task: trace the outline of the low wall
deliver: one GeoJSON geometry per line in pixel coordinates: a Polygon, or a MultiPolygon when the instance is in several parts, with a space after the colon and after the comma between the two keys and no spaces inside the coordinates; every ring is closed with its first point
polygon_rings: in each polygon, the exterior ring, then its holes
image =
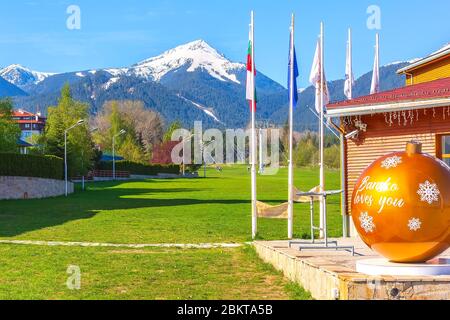
{"type": "MultiPolygon", "coordinates": [[[[39,178],[29,177],[16,177],[0,176],[0,200],[15,199],[36,199],[60,196],[65,194],[65,182],[61,180],[56,180],[39,178]]],[[[74,193],[74,184],[69,182],[68,189],[69,193],[74,193]]]]}
{"type": "MultiPolygon", "coordinates": [[[[257,241],[253,244],[258,254],[263,261],[270,264],[283,273],[286,278],[301,285],[305,290],[309,291],[314,299],[319,300],[450,300],[450,276],[370,276],[356,272],[356,264],[358,260],[380,258],[377,254],[369,249],[360,239],[346,239],[329,239],[339,241],[339,244],[347,246],[353,245],[358,255],[352,256],[347,252],[331,250],[313,250],[299,251],[298,246],[289,247],[287,241],[257,241]]],[[[450,251],[443,253],[442,258],[447,258],[450,251]]]]}

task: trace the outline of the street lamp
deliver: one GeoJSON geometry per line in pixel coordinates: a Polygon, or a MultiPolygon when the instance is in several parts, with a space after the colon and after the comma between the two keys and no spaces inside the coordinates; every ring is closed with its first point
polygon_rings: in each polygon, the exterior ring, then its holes
{"type": "Polygon", "coordinates": [[[116,178],[115,161],[115,139],[120,136],[125,134],[126,132],[126,131],[122,129],[119,133],[113,136],[113,168],[113,179],[115,182],[116,178]]]}
{"type": "Polygon", "coordinates": [[[64,135],[64,155],[65,175],[65,195],[67,198],[68,194],[68,179],[67,160],[67,135],[69,131],[85,123],[85,120],[79,120],[76,124],[72,126],[65,130],[64,135]]]}
{"type": "MultiPolygon", "coordinates": [[[[83,171],[82,182],[82,190],[85,191],[85,178],[84,173],[83,171]]],[[[84,172],[84,150],[81,151],[82,155],[81,159],[82,161],[82,169],[84,172]]],[[[99,130],[98,128],[94,128],[90,130],[90,132],[91,134],[99,130]]]]}

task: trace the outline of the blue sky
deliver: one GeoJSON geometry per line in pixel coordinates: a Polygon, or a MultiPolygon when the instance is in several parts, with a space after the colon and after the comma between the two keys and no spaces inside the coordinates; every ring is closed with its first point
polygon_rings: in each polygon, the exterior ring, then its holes
{"type": "Polygon", "coordinates": [[[249,11],[254,8],[256,17],[256,62],[259,70],[284,85],[286,81],[290,15],[293,11],[296,15],[296,42],[301,76],[299,86],[306,86],[312,62],[320,21],[324,20],[326,31],[326,69],[328,80],[343,78],[345,67],[345,48],[348,27],[352,27],[354,35],[354,68],[356,77],[372,69],[375,31],[367,28],[366,23],[368,16],[366,12],[369,5],[378,5],[381,9],[381,63],[386,64],[394,61],[405,60],[423,56],[450,42],[450,24],[448,20],[450,1],[446,0],[325,0],[321,1],[291,0],[134,0],[17,0],[13,1],[2,1],[0,5],[0,66],[18,63],[40,71],[58,72],[75,71],[95,68],[128,66],[180,44],[202,38],[234,61],[245,61],[248,38],[249,11]],[[81,30],[67,30],[66,25],[66,9],[73,3],[81,8],[81,30]]]}

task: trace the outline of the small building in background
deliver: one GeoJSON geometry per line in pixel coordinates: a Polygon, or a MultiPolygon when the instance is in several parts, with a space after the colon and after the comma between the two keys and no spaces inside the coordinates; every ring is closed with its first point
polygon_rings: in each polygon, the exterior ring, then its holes
{"type": "Polygon", "coordinates": [[[21,109],[13,111],[12,119],[18,123],[22,132],[21,136],[21,140],[25,140],[32,136],[36,134],[38,135],[44,132],[46,122],[46,118],[42,116],[39,112],[35,114],[21,109]]]}
{"type": "Polygon", "coordinates": [[[109,154],[102,154],[100,161],[105,162],[112,162],[113,160],[118,161],[123,161],[124,159],[124,157],[117,155],[113,156],[109,154]]]}
{"type": "MultiPolygon", "coordinates": [[[[441,160],[450,165],[450,44],[442,49],[401,69],[397,73],[406,75],[406,85],[402,88],[361,97],[328,105],[327,118],[340,121],[340,131],[347,136],[343,144],[343,189],[345,190],[343,212],[347,220],[351,213],[351,200],[355,184],[365,169],[374,161],[380,157],[396,151],[403,151],[407,142],[414,140],[423,143],[423,151],[441,160]]],[[[355,229],[350,235],[356,235],[355,229]]]]}
{"type": "Polygon", "coordinates": [[[21,139],[18,139],[17,144],[17,145],[19,148],[20,155],[21,154],[28,154],[28,149],[32,147],[33,147],[33,145],[21,139]]]}

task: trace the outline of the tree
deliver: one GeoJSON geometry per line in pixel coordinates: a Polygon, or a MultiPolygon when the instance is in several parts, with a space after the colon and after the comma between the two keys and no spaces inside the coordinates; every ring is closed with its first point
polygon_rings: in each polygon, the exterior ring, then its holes
{"type": "Polygon", "coordinates": [[[165,133],[163,138],[163,142],[167,142],[172,141],[172,136],[173,132],[177,130],[182,128],[182,125],[180,121],[174,121],[169,127],[165,133]]]}
{"type": "Polygon", "coordinates": [[[98,132],[95,136],[95,140],[102,150],[112,152],[112,137],[118,134],[121,130],[125,130],[126,134],[117,138],[116,142],[117,152],[127,160],[138,162],[143,162],[150,159],[154,144],[160,144],[162,137],[163,122],[159,114],[151,110],[145,109],[143,103],[139,101],[108,101],[103,107],[100,113],[93,119],[93,125],[99,128],[98,132]]]}
{"type": "Polygon", "coordinates": [[[4,100],[0,100],[0,152],[18,152],[17,142],[21,135],[21,131],[18,125],[12,118],[13,106],[11,100],[8,99],[4,100]]]}
{"type": "MultiPolygon", "coordinates": [[[[89,118],[88,105],[74,100],[72,97],[69,85],[67,83],[62,89],[60,98],[57,106],[48,107],[48,116],[45,131],[39,142],[44,153],[64,158],[64,132],[69,128],[75,124],[81,119],[85,120],[89,118]]],[[[84,175],[91,168],[94,155],[92,137],[88,126],[78,126],[69,132],[67,138],[67,156],[69,172],[69,176],[84,175]]]]}
{"type": "MultiPolygon", "coordinates": [[[[319,134],[311,132],[305,132],[296,147],[294,154],[294,160],[296,165],[300,167],[318,166],[320,161],[319,148],[319,134]]],[[[336,137],[331,135],[326,135],[324,141],[325,148],[324,151],[324,162],[327,167],[331,168],[336,169],[340,167],[340,152],[339,141],[336,137]]]]}
{"type": "Polygon", "coordinates": [[[332,145],[324,150],[324,160],[326,167],[334,169],[339,169],[341,164],[340,161],[340,149],[339,145],[332,145]]]}

